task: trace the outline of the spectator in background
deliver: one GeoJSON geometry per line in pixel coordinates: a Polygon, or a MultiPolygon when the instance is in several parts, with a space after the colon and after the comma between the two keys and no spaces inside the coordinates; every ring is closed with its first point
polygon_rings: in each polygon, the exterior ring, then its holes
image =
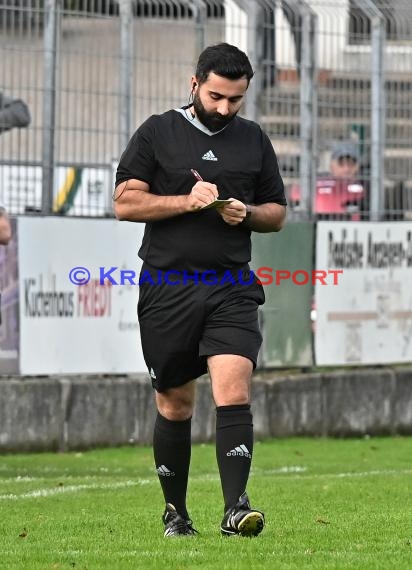
{"type": "MultiPolygon", "coordinates": [[[[22,100],[9,97],[0,92],[0,133],[7,131],[13,128],[19,128],[26,127],[30,124],[31,118],[27,104],[22,100]]],[[[10,221],[3,204],[0,199],[0,245],[7,245],[10,240],[12,235],[10,221]]]]}
{"type": "Polygon", "coordinates": [[[0,245],[7,245],[9,242],[12,236],[10,220],[2,203],[0,201],[0,245]]]}
{"type": "MultiPolygon", "coordinates": [[[[329,171],[318,173],[314,190],[315,196],[311,198],[312,212],[319,219],[343,219],[360,220],[365,214],[367,202],[367,190],[360,179],[360,156],[356,143],[350,141],[339,141],[332,147],[329,167],[329,171]]],[[[300,184],[293,184],[290,189],[289,196],[291,207],[297,212],[303,212],[300,184]]]]}
{"type": "Polygon", "coordinates": [[[9,97],[0,92],[0,133],[7,131],[13,128],[19,128],[26,127],[30,124],[31,118],[27,104],[22,100],[9,97]]]}
{"type": "Polygon", "coordinates": [[[332,150],[330,166],[330,174],[336,178],[342,178],[352,180],[358,177],[359,171],[359,153],[356,144],[351,141],[344,142],[343,141],[336,144],[332,150]]]}
{"type": "MultiPolygon", "coordinates": [[[[2,203],[0,201],[0,245],[7,245],[9,242],[12,236],[10,220],[2,203]]],[[[0,292],[0,326],[2,321],[1,314],[1,289],[0,292]]]]}
{"type": "MultiPolygon", "coordinates": [[[[26,104],[20,99],[15,99],[5,96],[0,91],[0,134],[4,132],[16,127],[25,127],[29,125],[31,119],[29,110],[26,104]]],[[[7,245],[11,239],[12,234],[10,221],[4,206],[0,200],[0,245],[7,245]]],[[[0,292],[0,325],[1,323],[1,290],[0,292]]]]}

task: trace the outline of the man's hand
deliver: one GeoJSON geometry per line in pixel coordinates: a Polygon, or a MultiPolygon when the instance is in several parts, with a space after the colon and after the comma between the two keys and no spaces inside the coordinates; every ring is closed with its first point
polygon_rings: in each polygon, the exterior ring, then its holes
{"type": "Polygon", "coordinates": [[[11,239],[12,235],[11,226],[10,221],[4,209],[0,207],[0,245],[7,245],[11,239]]]}
{"type": "MultiPolygon", "coordinates": [[[[276,232],[282,229],[286,216],[286,207],[277,203],[265,203],[257,205],[249,205],[250,210],[250,214],[244,227],[251,231],[262,233],[271,232],[276,232]]],[[[217,209],[225,222],[232,226],[236,226],[242,223],[246,217],[248,209],[244,203],[238,200],[233,200],[232,202],[217,209]]]]}
{"type": "Polygon", "coordinates": [[[187,205],[188,211],[193,211],[201,209],[203,207],[208,205],[218,198],[218,194],[217,185],[203,181],[198,181],[193,187],[191,193],[187,197],[187,205]]]}
{"type": "Polygon", "coordinates": [[[220,208],[217,208],[217,210],[220,214],[225,222],[230,225],[235,226],[240,224],[245,219],[246,215],[246,205],[242,202],[238,200],[234,199],[233,201],[227,204],[220,208]]]}

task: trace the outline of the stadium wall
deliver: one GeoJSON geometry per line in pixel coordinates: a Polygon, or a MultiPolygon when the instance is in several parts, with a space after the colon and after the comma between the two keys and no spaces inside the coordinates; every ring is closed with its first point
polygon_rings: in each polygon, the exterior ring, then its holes
{"type": "MultiPolygon", "coordinates": [[[[84,377],[80,376],[37,378],[8,377],[0,380],[0,452],[45,451],[63,451],[108,446],[151,444],[155,415],[155,409],[150,381],[145,375],[122,377],[84,377]]],[[[392,434],[412,434],[412,367],[366,369],[290,375],[267,372],[255,375],[253,387],[253,405],[256,440],[270,437],[315,436],[345,437],[392,434]]],[[[203,378],[198,381],[196,408],[193,421],[192,438],[194,442],[208,442],[214,438],[215,413],[208,380],[203,378]]]]}

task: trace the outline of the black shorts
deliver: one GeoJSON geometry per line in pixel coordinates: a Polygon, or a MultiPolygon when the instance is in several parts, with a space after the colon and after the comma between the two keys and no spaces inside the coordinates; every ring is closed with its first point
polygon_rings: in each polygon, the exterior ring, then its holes
{"type": "Polygon", "coordinates": [[[220,354],[235,354],[249,358],[255,367],[262,340],[258,322],[258,306],[264,303],[265,299],[263,288],[256,280],[249,268],[243,268],[218,275],[211,273],[207,276],[203,273],[199,279],[182,277],[184,272],[171,275],[143,263],[140,278],[138,313],[143,354],[151,377],[153,387],[159,392],[182,385],[206,373],[208,356],[220,354]]]}

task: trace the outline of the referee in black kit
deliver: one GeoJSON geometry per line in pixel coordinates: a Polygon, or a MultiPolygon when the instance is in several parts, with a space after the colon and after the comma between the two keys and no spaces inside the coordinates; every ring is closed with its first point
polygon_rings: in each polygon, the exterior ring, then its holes
{"type": "Polygon", "coordinates": [[[223,535],[255,536],[261,532],[265,522],[263,513],[251,507],[246,491],[253,451],[253,426],[250,405],[251,378],[262,339],[258,325],[258,306],[264,303],[264,291],[249,269],[251,254],[251,232],[277,232],[282,228],[286,213],[284,188],[276,157],[269,139],[257,124],[237,116],[253,74],[249,58],[235,46],[222,43],[206,48],[200,55],[195,74],[191,79],[191,100],[187,106],[149,117],[133,135],[120,160],[117,172],[114,206],[117,219],[147,223],[139,255],[143,260],[138,307],[143,354],[152,380],[158,412],[155,425],[153,442],[155,463],[166,504],[163,516],[164,536],[192,535],[196,533],[187,510],[186,498],[191,450],[191,421],[195,397],[195,379],[209,371],[216,410],[216,453],[225,505],[220,529],[223,535]],[[214,204],[217,199],[232,201],[214,204]]]}

